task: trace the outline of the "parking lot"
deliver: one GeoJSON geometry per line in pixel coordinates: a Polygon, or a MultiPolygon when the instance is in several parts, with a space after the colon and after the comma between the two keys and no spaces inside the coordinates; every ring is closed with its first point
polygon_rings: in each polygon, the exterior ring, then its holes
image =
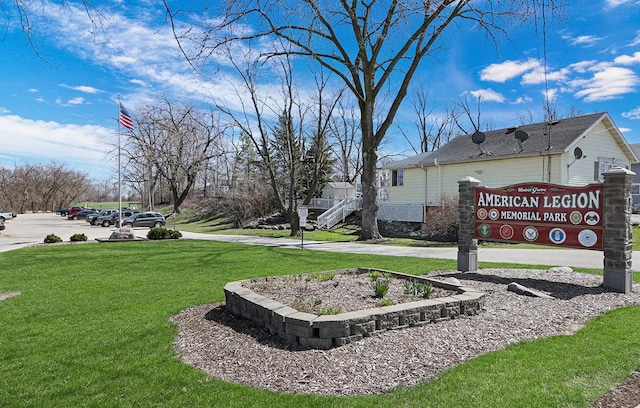
{"type": "MultiPolygon", "coordinates": [[[[68,242],[71,236],[75,234],[85,234],[90,241],[100,238],[108,238],[115,229],[115,227],[108,228],[97,226],[92,226],[84,220],[70,220],[54,213],[37,213],[33,214],[20,214],[15,218],[5,222],[5,230],[0,231],[0,252],[2,252],[27,246],[43,243],[45,237],[49,234],[54,234],[60,237],[64,241],[68,242]]],[[[137,235],[145,236],[149,228],[143,228],[137,235]]]]}

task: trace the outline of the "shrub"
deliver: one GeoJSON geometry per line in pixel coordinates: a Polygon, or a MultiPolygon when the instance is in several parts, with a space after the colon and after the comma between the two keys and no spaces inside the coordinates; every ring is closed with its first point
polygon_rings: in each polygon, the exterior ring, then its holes
{"type": "Polygon", "coordinates": [[[458,200],[457,197],[453,197],[442,195],[442,206],[436,207],[429,207],[427,212],[426,219],[423,229],[423,233],[430,239],[438,241],[457,241],[457,237],[459,225],[458,200]]]}
{"type": "Polygon", "coordinates": [[[46,236],[44,240],[44,243],[57,243],[62,242],[62,239],[54,234],[50,234],[46,236]]]}
{"type": "Polygon", "coordinates": [[[173,230],[169,230],[163,227],[155,227],[150,229],[146,237],[151,240],[175,239],[182,237],[181,231],[173,230]]]}
{"type": "Polygon", "coordinates": [[[83,233],[81,234],[75,234],[70,237],[70,241],[73,242],[87,241],[88,239],[88,237],[83,233]]]}

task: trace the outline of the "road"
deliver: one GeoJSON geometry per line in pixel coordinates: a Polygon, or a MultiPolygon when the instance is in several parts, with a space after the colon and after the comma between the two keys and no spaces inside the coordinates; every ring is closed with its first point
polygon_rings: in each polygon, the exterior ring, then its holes
{"type": "MultiPolygon", "coordinates": [[[[67,241],[73,234],[84,233],[90,241],[100,238],[108,238],[115,229],[96,226],[91,226],[84,220],[72,221],[52,213],[40,213],[36,214],[21,214],[16,218],[6,222],[6,229],[0,233],[0,252],[42,243],[46,235],[52,233],[67,241]]],[[[538,249],[488,248],[480,248],[478,254],[478,262],[505,262],[523,264],[579,267],[598,269],[603,267],[603,253],[599,251],[572,249],[560,249],[542,247],[538,249]]],[[[407,256],[423,258],[457,259],[457,249],[432,247],[424,248],[405,247],[367,244],[354,242],[329,242],[304,240],[304,250],[318,250],[322,251],[399,256],[407,256]]],[[[235,235],[224,235],[183,232],[183,239],[200,239],[300,249],[301,239],[270,238],[235,235]]],[[[634,271],[640,270],[640,252],[633,252],[634,271]]],[[[148,228],[134,229],[137,236],[143,237],[148,233],[148,228]]]]}

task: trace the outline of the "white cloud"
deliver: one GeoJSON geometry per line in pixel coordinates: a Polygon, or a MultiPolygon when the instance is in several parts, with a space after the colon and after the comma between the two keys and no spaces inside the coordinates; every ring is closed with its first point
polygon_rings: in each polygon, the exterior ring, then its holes
{"type": "Polygon", "coordinates": [[[35,88],[31,88],[26,92],[33,93],[37,93],[38,91],[39,90],[35,88]]]}
{"type": "Polygon", "coordinates": [[[483,102],[497,102],[501,103],[505,102],[505,97],[502,95],[489,88],[488,89],[484,89],[472,91],[469,92],[474,98],[479,99],[483,102]]]}
{"type": "Polygon", "coordinates": [[[633,130],[630,128],[620,127],[618,128],[620,132],[625,133],[631,132],[633,130]]]}
{"type": "Polygon", "coordinates": [[[593,60],[590,60],[586,61],[582,61],[569,65],[569,69],[575,72],[582,73],[586,72],[592,68],[593,66],[597,64],[597,61],[593,60]]]}
{"type": "Polygon", "coordinates": [[[633,46],[640,45],[640,31],[639,31],[634,39],[631,43],[630,46],[633,46]]]}
{"type": "Polygon", "coordinates": [[[587,102],[608,100],[616,98],[624,94],[634,92],[636,86],[640,85],[640,80],[634,71],[627,68],[619,67],[608,67],[596,72],[590,79],[581,79],[570,81],[570,84],[575,88],[582,89],[575,93],[575,97],[582,98],[587,102]]]}
{"type": "Polygon", "coordinates": [[[589,35],[582,35],[575,37],[565,35],[561,37],[569,42],[569,44],[573,46],[581,46],[590,47],[603,40],[603,38],[589,35]]]}
{"type": "Polygon", "coordinates": [[[558,89],[556,88],[551,88],[547,90],[542,90],[541,92],[544,98],[550,102],[552,102],[556,101],[558,93],[558,89]]]}
{"type": "Polygon", "coordinates": [[[526,61],[513,61],[509,60],[498,64],[492,64],[485,68],[480,73],[480,78],[485,81],[489,81],[502,83],[519,76],[540,66],[540,62],[535,59],[531,58],[526,61]]]}
{"type": "Polygon", "coordinates": [[[623,112],[622,115],[625,118],[633,120],[640,120],[640,106],[639,106],[627,112],[623,112]]]}
{"type": "MultiPolygon", "coordinates": [[[[545,82],[545,78],[544,67],[540,66],[531,71],[524,74],[521,83],[524,85],[530,85],[541,84],[545,82]]],[[[571,70],[564,68],[557,71],[547,72],[546,77],[546,81],[562,81],[566,80],[571,70]]]]}
{"type": "Polygon", "coordinates": [[[623,55],[619,56],[614,59],[614,63],[624,65],[632,65],[636,63],[640,63],[640,52],[635,52],[632,56],[627,55],[623,55]]]}
{"type": "Polygon", "coordinates": [[[622,5],[631,1],[632,0],[606,0],[606,3],[608,7],[613,8],[622,5]]]}
{"type": "Polygon", "coordinates": [[[510,103],[513,105],[523,104],[527,103],[532,102],[532,98],[526,96],[524,97],[519,97],[514,101],[510,103]]]}
{"type": "Polygon", "coordinates": [[[79,105],[84,103],[84,98],[80,97],[70,99],[67,103],[70,105],[79,105]]]}
{"type": "Polygon", "coordinates": [[[0,162],[10,166],[16,163],[29,162],[38,162],[45,163],[53,161],[64,163],[77,170],[88,173],[90,177],[105,178],[113,172],[104,153],[112,149],[103,143],[114,140],[113,130],[98,126],[87,125],[83,126],[75,125],[66,125],[51,121],[30,120],[14,115],[0,115],[0,126],[3,130],[3,148],[0,152],[0,162]]]}
{"type": "Polygon", "coordinates": [[[84,93],[95,94],[103,91],[96,88],[89,86],[82,85],[80,86],[71,86],[63,83],[59,86],[66,88],[79,91],[84,93]]]}

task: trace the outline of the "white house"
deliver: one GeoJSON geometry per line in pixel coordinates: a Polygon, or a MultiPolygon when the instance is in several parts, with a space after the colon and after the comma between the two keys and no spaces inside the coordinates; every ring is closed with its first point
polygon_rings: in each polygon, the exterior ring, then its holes
{"type": "Polygon", "coordinates": [[[385,168],[391,171],[391,184],[388,190],[388,202],[392,204],[421,203],[425,208],[440,205],[442,197],[458,195],[458,181],[467,176],[471,176],[481,181],[481,186],[496,187],[525,182],[544,182],[563,185],[580,186],[603,181],[602,174],[610,168],[617,166],[628,168],[640,160],[607,113],[596,113],[550,122],[546,122],[459,136],[435,151],[424,153],[389,164],[385,168]]]}

